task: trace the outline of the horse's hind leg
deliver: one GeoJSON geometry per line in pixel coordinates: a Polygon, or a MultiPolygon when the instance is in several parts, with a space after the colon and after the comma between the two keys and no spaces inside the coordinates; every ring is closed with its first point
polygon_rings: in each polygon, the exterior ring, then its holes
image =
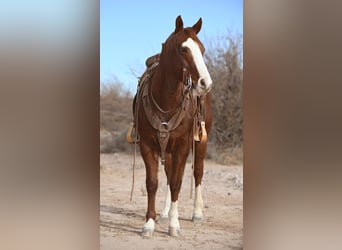
{"type": "Polygon", "coordinates": [[[158,155],[151,153],[154,151],[146,150],[142,142],[141,146],[141,150],[144,162],[145,162],[146,174],[146,187],[148,195],[148,204],[146,216],[146,222],[143,227],[142,232],[142,237],[151,237],[153,233],[155,226],[156,215],[155,206],[155,197],[158,185],[158,155]]]}
{"type": "MultiPolygon", "coordinates": [[[[167,181],[167,187],[165,200],[165,204],[164,208],[160,214],[160,216],[158,220],[158,223],[163,223],[168,221],[168,216],[171,206],[171,193],[170,188],[169,181],[167,181]]],[[[170,168],[172,161],[171,154],[166,154],[165,171],[165,173],[167,178],[167,180],[170,173],[170,168]]]]}
{"type": "Polygon", "coordinates": [[[202,141],[195,144],[195,162],[194,167],[195,189],[194,211],[193,213],[192,220],[193,221],[198,221],[202,220],[203,216],[202,209],[203,211],[203,202],[201,190],[201,183],[203,175],[204,160],[206,152],[206,149],[207,145],[205,141],[202,141]]]}

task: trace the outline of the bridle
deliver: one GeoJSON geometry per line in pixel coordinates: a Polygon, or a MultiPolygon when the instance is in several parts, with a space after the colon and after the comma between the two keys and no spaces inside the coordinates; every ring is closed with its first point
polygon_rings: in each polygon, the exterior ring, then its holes
{"type": "Polygon", "coordinates": [[[189,94],[192,94],[191,90],[193,86],[193,84],[191,74],[187,74],[187,68],[185,67],[183,67],[183,82],[185,87],[184,88],[183,92],[183,96],[185,96],[189,94]]]}

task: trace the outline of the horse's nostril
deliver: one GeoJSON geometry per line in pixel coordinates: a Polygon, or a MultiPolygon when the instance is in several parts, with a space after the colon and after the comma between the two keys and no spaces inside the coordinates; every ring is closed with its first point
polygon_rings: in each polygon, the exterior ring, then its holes
{"type": "Polygon", "coordinates": [[[200,85],[203,86],[207,85],[206,84],[205,80],[202,78],[200,81],[200,85]]]}

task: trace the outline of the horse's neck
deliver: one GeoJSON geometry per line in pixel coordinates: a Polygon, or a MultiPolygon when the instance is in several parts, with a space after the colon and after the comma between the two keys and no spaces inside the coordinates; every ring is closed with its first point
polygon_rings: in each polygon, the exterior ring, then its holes
{"type": "Polygon", "coordinates": [[[153,97],[159,106],[165,111],[171,110],[181,101],[182,97],[182,82],[175,73],[169,72],[166,70],[162,70],[158,67],[154,75],[153,74],[152,93],[153,97]]]}

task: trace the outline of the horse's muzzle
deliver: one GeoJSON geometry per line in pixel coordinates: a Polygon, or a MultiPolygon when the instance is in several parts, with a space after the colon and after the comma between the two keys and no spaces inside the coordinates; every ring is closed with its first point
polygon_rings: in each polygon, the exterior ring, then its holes
{"type": "Polygon", "coordinates": [[[204,95],[208,93],[208,91],[209,93],[212,87],[212,81],[210,77],[202,77],[198,79],[197,86],[197,91],[198,91],[200,95],[204,95]]]}

